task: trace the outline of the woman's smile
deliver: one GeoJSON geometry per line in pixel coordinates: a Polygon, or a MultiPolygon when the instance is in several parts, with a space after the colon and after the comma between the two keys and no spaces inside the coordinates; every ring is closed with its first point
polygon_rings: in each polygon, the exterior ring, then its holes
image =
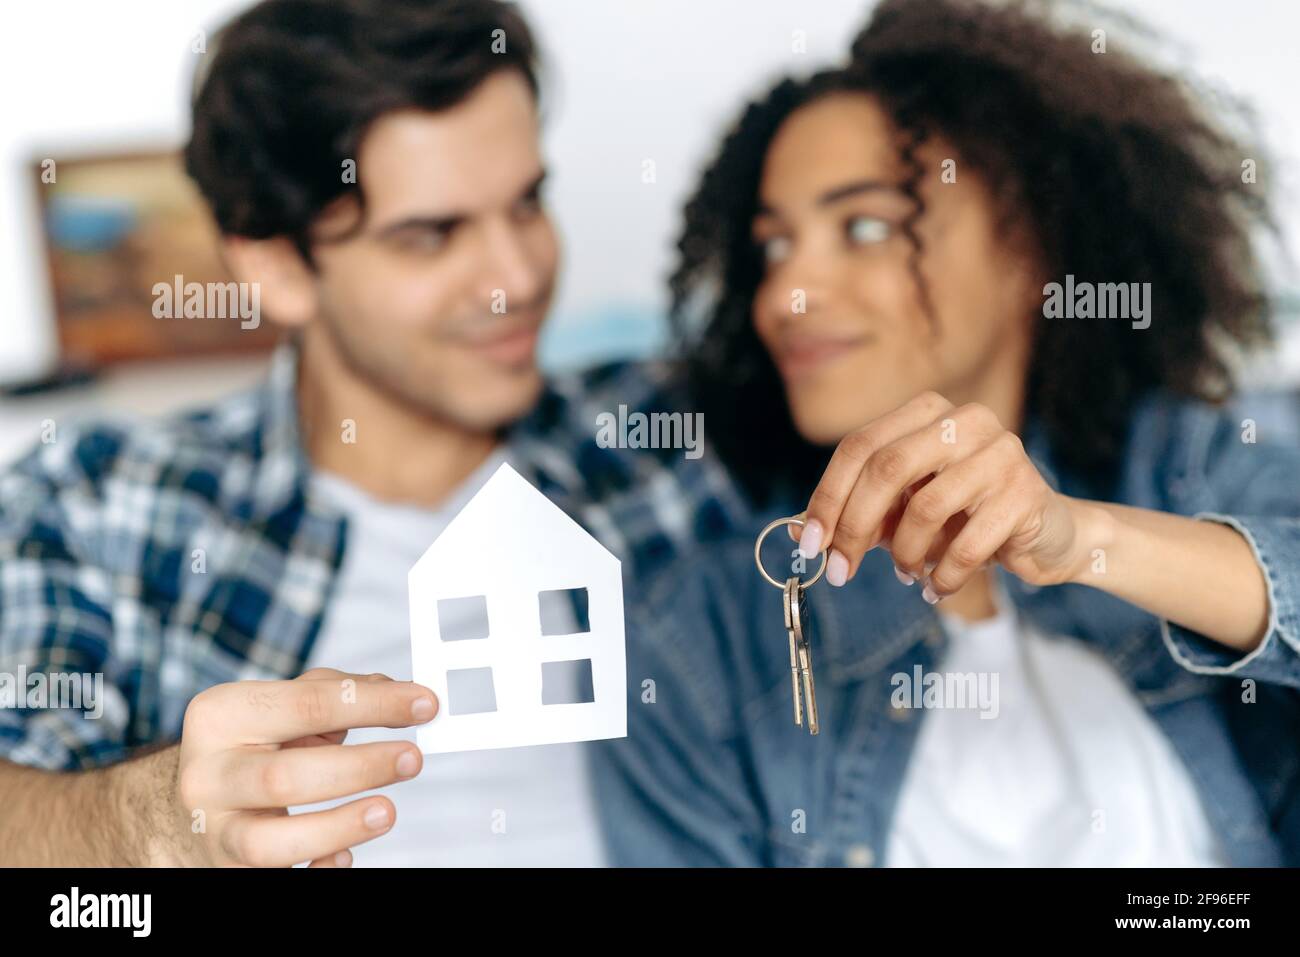
{"type": "Polygon", "coordinates": [[[872,333],[858,333],[822,332],[800,329],[780,336],[774,344],[774,358],[782,377],[788,381],[801,379],[821,372],[829,365],[875,343],[878,338],[872,333]]]}

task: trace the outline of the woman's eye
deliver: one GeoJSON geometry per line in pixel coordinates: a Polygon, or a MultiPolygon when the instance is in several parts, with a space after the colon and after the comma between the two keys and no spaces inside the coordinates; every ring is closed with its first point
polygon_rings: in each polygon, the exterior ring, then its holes
{"type": "Polygon", "coordinates": [[[866,245],[878,243],[888,238],[890,231],[890,225],[885,221],[876,217],[864,216],[856,216],[847,221],[846,228],[847,236],[852,243],[859,245],[866,245]]]}
{"type": "Polygon", "coordinates": [[[767,263],[774,263],[784,261],[790,255],[791,244],[789,239],[785,237],[773,237],[760,243],[763,255],[767,263]]]}

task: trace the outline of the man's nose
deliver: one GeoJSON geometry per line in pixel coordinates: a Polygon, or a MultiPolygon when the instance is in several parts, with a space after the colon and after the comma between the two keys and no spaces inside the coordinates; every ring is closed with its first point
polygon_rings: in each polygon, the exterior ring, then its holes
{"type": "Polygon", "coordinates": [[[505,300],[495,311],[531,304],[538,298],[546,287],[548,280],[546,262],[541,262],[520,228],[512,223],[499,222],[488,224],[485,229],[484,262],[481,281],[484,297],[493,307],[501,297],[505,300]]]}

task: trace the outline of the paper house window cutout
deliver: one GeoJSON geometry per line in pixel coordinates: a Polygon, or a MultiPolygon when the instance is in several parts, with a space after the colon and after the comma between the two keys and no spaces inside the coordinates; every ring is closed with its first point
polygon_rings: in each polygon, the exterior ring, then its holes
{"type": "Polygon", "coordinates": [[[502,465],[458,514],[412,568],[408,576],[414,680],[433,689],[441,704],[437,717],[417,730],[417,739],[424,753],[434,753],[613,738],[626,736],[626,671],[621,570],[619,560],[508,465],[502,465]],[[466,599],[481,599],[485,612],[485,626],[467,629],[473,638],[442,636],[443,621],[466,624],[466,599]],[[495,709],[482,707],[489,698],[495,709]]]}
{"type": "Polygon", "coordinates": [[[572,661],[543,662],[541,666],[542,672],[542,698],[544,706],[593,702],[594,698],[591,676],[591,661],[587,659],[572,661]]]}
{"type": "Polygon", "coordinates": [[[447,671],[448,691],[445,705],[450,713],[454,715],[496,711],[495,693],[491,669],[486,667],[479,668],[455,669],[447,671]]]}
{"type": "Polygon", "coordinates": [[[446,598],[438,600],[437,607],[440,640],[447,641],[470,640],[479,640],[489,637],[490,627],[485,596],[479,595],[461,598],[446,598]]]}
{"type": "Polygon", "coordinates": [[[542,636],[586,633],[590,632],[588,594],[585,588],[548,590],[540,592],[538,597],[541,632],[542,636]]]}

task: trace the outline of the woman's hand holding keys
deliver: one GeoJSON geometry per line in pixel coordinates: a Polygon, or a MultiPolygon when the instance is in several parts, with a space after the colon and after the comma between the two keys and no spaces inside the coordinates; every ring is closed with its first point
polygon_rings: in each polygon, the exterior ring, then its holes
{"type": "Polygon", "coordinates": [[[1102,522],[1106,516],[1090,504],[1055,492],[1029,458],[1016,434],[1005,427],[988,407],[974,403],[957,407],[937,393],[927,392],[842,438],[809,503],[798,541],[805,557],[829,547],[827,580],[838,587],[854,576],[866,552],[879,545],[889,550],[901,582],[922,581],[926,600],[934,603],[960,590],[971,576],[995,561],[1022,579],[1038,586],[1075,580],[1089,564],[1094,536],[1079,534],[1086,521],[1102,522]]]}

